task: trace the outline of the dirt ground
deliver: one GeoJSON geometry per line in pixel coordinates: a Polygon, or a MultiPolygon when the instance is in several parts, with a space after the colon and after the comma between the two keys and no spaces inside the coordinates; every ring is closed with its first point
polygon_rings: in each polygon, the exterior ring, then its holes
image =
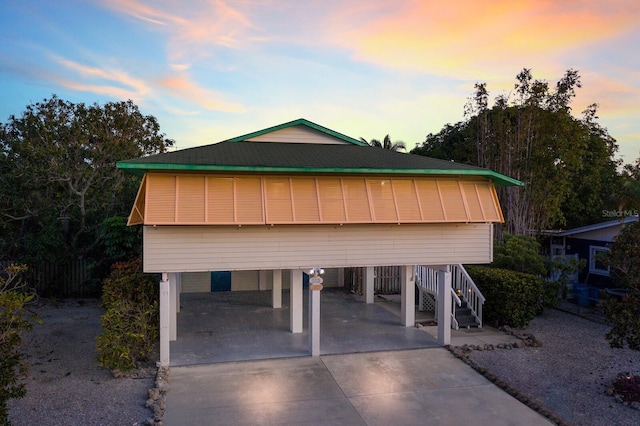
{"type": "Polygon", "coordinates": [[[27,393],[25,398],[9,401],[9,419],[14,426],[27,425],[129,425],[141,424],[153,414],[145,405],[149,389],[153,386],[156,369],[151,367],[140,371],[134,378],[114,378],[109,370],[98,366],[96,358],[95,339],[101,331],[100,320],[103,311],[96,299],[74,299],[58,302],[39,302],[30,308],[39,316],[41,323],[35,325],[33,331],[25,335],[23,341],[23,351],[30,366],[29,377],[26,381],[27,393]]]}

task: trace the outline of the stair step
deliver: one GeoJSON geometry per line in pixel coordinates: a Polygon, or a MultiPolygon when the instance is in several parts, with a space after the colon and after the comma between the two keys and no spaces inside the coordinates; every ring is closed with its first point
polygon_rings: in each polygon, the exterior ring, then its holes
{"type": "Polygon", "coordinates": [[[460,328],[464,328],[477,327],[480,325],[476,322],[474,317],[465,318],[467,317],[463,318],[455,318],[458,322],[458,327],[460,328]]]}
{"type": "Polygon", "coordinates": [[[461,306],[455,306],[455,317],[459,328],[465,328],[478,327],[479,325],[476,321],[476,319],[468,305],[466,301],[462,301],[461,306]]]}

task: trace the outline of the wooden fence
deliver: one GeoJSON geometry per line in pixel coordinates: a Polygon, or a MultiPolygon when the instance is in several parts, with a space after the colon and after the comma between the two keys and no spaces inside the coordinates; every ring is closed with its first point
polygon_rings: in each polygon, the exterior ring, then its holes
{"type": "MultiPolygon", "coordinates": [[[[91,265],[86,259],[76,259],[75,260],[59,263],[44,261],[34,264],[27,265],[28,269],[23,275],[23,279],[28,289],[36,291],[39,296],[46,297],[97,297],[100,293],[100,289],[99,280],[93,278],[91,265]]],[[[3,268],[14,262],[4,261],[0,263],[3,268]]]]}
{"type": "MultiPolygon", "coordinates": [[[[379,266],[374,268],[374,292],[377,294],[399,294],[401,290],[401,285],[400,281],[401,275],[401,266],[379,266]]],[[[355,293],[362,295],[364,291],[364,274],[365,268],[345,268],[345,287],[355,293]]]]}

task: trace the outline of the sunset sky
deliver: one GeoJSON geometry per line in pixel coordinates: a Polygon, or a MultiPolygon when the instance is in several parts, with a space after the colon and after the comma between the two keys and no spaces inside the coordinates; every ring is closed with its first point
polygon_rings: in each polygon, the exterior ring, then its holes
{"type": "Polygon", "coordinates": [[[208,0],[181,1],[109,0],[0,0],[0,121],[6,122],[11,114],[20,115],[28,104],[56,95],[66,100],[90,104],[132,99],[144,113],[157,117],[163,132],[182,148],[212,143],[302,117],[356,138],[381,139],[388,133],[393,141],[402,140],[411,148],[424,140],[427,134],[464,119],[463,108],[476,82],[486,82],[492,98],[510,91],[520,70],[530,67],[534,77],[554,84],[570,67],[579,70],[583,84],[572,106],[576,117],[591,103],[599,103],[599,122],[617,139],[624,162],[634,162],[640,155],[640,0],[538,0],[498,1],[452,0],[447,2],[419,0],[208,0]]]}

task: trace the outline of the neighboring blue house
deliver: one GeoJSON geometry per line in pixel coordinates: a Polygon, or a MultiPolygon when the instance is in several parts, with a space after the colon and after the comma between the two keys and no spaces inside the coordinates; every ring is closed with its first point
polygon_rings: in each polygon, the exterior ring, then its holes
{"type": "Polygon", "coordinates": [[[601,260],[601,256],[609,250],[609,246],[615,238],[627,224],[638,221],[638,214],[614,220],[553,233],[551,240],[551,256],[558,256],[575,257],[586,260],[586,266],[579,274],[577,282],[589,286],[600,288],[607,288],[612,286],[609,269],[601,260]]]}

